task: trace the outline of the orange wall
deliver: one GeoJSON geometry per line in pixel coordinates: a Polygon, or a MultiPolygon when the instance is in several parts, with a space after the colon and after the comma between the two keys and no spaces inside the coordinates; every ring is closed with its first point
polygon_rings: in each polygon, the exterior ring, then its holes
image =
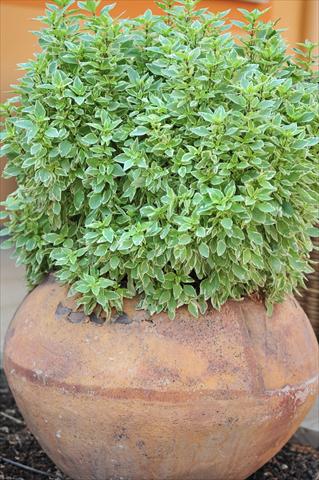
{"type": "MultiPolygon", "coordinates": [[[[38,48],[37,39],[31,32],[33,30],[38,30],[40,26],[39,22],[32,19],[42,14],[45,6],[45,0],[0,0],[0,53],[1,57],[0,74],[0,98],[2,102],[10,96],[10,85],[15,84],[17,79],[24,73],[17,70],[17,64],[24,62],[29,59],[38,48]]],[[[114,15],[119,15],[125,11],[125,16],[135,16],[144,12],[146,9],[151,8],[155,11],[159,11],[155,4],[155,0],[117,0],[117,6],[113,11],[114,15]]],[[[221,10],[230,8],[247,7],[247,3],[243,1],[231,0],[203,0],[202,5],[211,7],[215,10],[221,10]]],[[[9,193],[13,191],[15,187],[14,179],[6,180],[0,178],[0,201],[4,200],[9,193]]],[[[4,166],[4,159],[0,159],[0,177],[4,166]]],[[[109,4],[112,0],[102,0],[102,4],[109,4]]],[[[254,2],[249,7],[253,7],[258,4],[254,2]]]]}
{"type": "MultiPolygon", "coordinates": [[[[33,52],[37,50],[37,38],[30,32],[39,28],[39,22],[32,19],[42,13],[45,5],[45,0],[0,0],[0,48],[1,62],[0,77],[1,81],[0,92],[2,101],[9,96],[10,86],[21,74],[16,67],[17,63],[23,62],[32,56],[33,52]]],[[[288,41],[293,44],[307,37],[314,41],[318,41],[319,0],[265,0],[257,2],[240,0],[202,0],[201,5],[217,10],[232,8],[234,17],[239,15],[235,8],[241,7],[252,8],[258,7],[263,8],[269,5],[273,8],[268,15],[274,18],[281,17],[280,25],[289,29],[285,34],[288,41]]],[[[124,11],[126,16],[132,16],[140,14],[148,8],[157,9],[154,0],[118,0],[117,5],[113,12],[116,16],[124,11]]],[[[105,4],[110,3],[110,0],[101,0],[105,4]]]]}
{"type": "MultiPolygon", "coordinates": [[[[42,14],[46,2],[43,0],[0,0],[0,12],[1,44],[0,48],[1,56],[1,69],[0,73],[1,79],[1,95],[2,101],[9,96],[10,87],[22,73],[17,71],[16,64],[25,61],[32,56],[33,52],[37,50],[37,38],[31,32],[31,30],[38,30],[40,25],[38,21],[32,19],[42,14]]],[[[151,8],[155,12],[160,10],[156,6],[154,0],[118,0],[116,8],[112,12],[115,16],[125,12],[125,16],[135,16],[144,12],[147,8],[151,8]]],[[[259,5],[255,2],[249,2],[234,0],[203,0],[201,5],[208,7],[216,11],[230,8],[235,9],[239,7],[253,8],[259,5]]],[[[102,0],[102,4],[109,4],[112,0],[102,0]]],[[[234,16],[239,17],[238,12],[234,11],[234,16]]]]}
{"type": "MultiPolygon", "coordinates": [[[[29,59],[38,48],[36,38],[30,31],[39,29],[39,22],[32,19],[42,14],[45,4],[45,0],[0,0],[0,53],[1,57],[0,74],[0,97],[3,102],[10,94],[10,85],[15,83],[22,73],[18,71],[16,65],[29,59]]],[[[231,8],[233,17],[241,16],[235,9],[239,7],[250,8],[273,6],[271,12],[267,14],[268,18],[282,18],[280,25],[289,29],[285,34],[288,41],[292,44],[302,40],[308,36],[312,41],[318,41],[319,0],[259,0],[255,1],[251,0],[202,0],[201,5],[216,11],[231,8]]],[[[126,16],[135,16],[143,12],[148,8],[152,8],[155,13],[157,9],[154,0],[117,0],[117,7],[113,10],[114,15],[119,15],[124,11],[126,16]]],[[[14,187],[14,181],[0,180],[0,200],[4,199],[14,187]]],[[[112,0],[102,0],[102,4],[109,4],[112,0]]]]}
{"type": "Polygon", "coordinates": [[[281,18],[280,26],[287,29],[284,35],[291,46],[293,46],[298,42],[303,42],[306,38],[316,43],[319,42],[319,0],[272,0],[272,18],[281,18]]]}

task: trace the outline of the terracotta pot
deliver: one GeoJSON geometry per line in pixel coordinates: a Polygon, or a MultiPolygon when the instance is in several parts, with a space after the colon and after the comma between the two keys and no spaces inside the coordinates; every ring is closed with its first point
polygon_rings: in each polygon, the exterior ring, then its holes
{"type": "Polygon", "coordinates": [[[267,317],[263,305],[250,299],[239,302],[228,302],[219,313],[212,309],[198,319],[191,318],[186,309],[181,308],[173,322],[164,314],[148,317],[145,311],[135,311],[136,300],[125,302],[125,315],[118,316],[112,324],[99,325],[96,316],[92,322],[73,312],[72,300],[66,298],[66,288],[59,286],[51,276],[27,297],[17,312],[7,334],[4,363],[9,383],[18,405],[30,428],[53,461],[67,474],[77,480],[243,480],[275,454],[295,431],[312,404],[317,390],[318,348],[314,333],[305,314],[293,298],[287,298],[284,303],[276,306],[272,318],[267,317]]]}

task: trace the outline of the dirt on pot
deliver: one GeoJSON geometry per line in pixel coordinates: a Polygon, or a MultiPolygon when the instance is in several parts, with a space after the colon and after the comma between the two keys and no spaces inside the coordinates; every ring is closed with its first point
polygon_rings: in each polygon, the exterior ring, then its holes
{"type": "MultiPolygon", "coordinates": [[[[58,470],[43,451],[34,437],[27,428],[17,408],[2,371],[0,375],[0,480],[39,480],[43,479],[54,480],[71,480],[58,470]]],[[[247,480],[319,480],[319,450],[288,443],[272,460],[247,480]]]]}

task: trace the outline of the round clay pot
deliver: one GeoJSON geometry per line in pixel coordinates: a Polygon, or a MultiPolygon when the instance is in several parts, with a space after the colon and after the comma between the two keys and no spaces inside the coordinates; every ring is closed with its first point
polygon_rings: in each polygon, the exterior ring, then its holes
{"type": "Polygon", "coordinates": [[[179,309],[175,320],[170,321],[165,313],[149,317],[146,312],[135,310],[136,300],[125,301],[124,314],[114,317],[112,324],[100,324],[96,315],[89,319],[74,311],[73,299],[67,299],[67,288],[59,286],[51,275],[45,282],[30,293],[17,312],[7,334],[4,361],[7,378],[18,405],[29,427],[52,460],[68,475],[77,480],[236,480],[245,479],[275,454],[295,431],[312,404],[317,390],[318,348],[314,333],[306,316],[292,296],[276,307],[272,317],[267,317],[263,303],[247,299],[241,302],[229,301],[220,312],[211,309],[198,319],[191,317],[185,308],[179,309]]]}

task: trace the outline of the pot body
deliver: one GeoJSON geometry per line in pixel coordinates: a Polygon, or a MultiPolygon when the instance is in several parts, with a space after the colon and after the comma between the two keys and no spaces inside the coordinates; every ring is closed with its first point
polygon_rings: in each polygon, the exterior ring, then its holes
{"type": "Polygon", "coordinates": [[[244,480],[273,456],[293,434],[313,403],[317,390],[318,348],[314,333],[306,316],[296,301],[291,296],[275,308],[272,317],[267,317],[263,304],[247,298],[241,302],[228,301],[219,313],[210,308],[205,315],[194,320],[183,307],[178,310],[175,320],[170,321],[165,313],[148,318],[146,312],[135,310],[137,299],[126,301],[124,306],[125,314],[118,317],[113,323],[100,325],[73,313],[75,309],[72,299],[67,299],[67,288],[59,286],[51,276],[28,295],[16,314],[7,333],[4,360],[6,375],[18,405],[29,427],[53,461],[69,476],[77,480],[244,480]]]}

